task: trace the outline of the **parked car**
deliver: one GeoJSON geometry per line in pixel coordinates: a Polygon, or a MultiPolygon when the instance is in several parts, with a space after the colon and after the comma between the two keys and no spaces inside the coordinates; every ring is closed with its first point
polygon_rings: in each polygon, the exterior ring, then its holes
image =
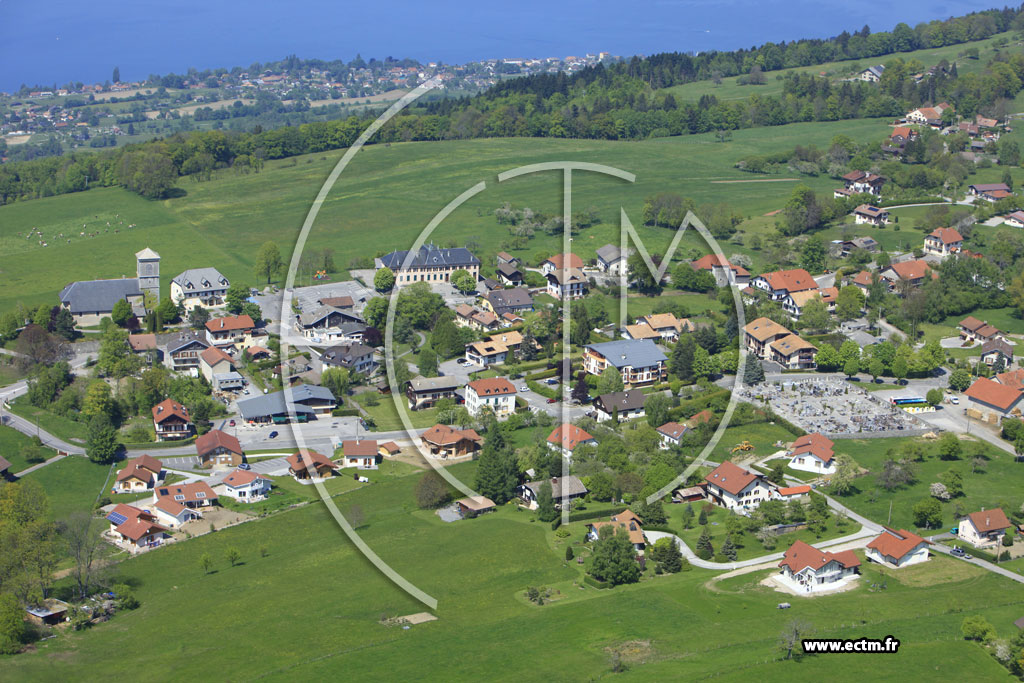
{"type": "Polygon", "coordinates": [[[956,557],[963,559],[970,559],[971,556],[965,552],[962,548],[955,547],[951,550],[951,554],[956,557]]]}
{"type": "Polygon", "coordinates": [[[268,436],[269,439],[273,439],[277,437],[279,434],[279,432],[275,430],[276,431],[271,431],[268,436]]]}
{"type": "Polygon", "coordinates": [[[553,398],[548,398],[546,402],[549,404],[556,403],[557,401],[557,399],[552,397],[553,398]]]}
{"type": "Polygon", "coordinates": [[[950,399],[951,404],[955,405],[959,405],[960,402],[958,397],[953,395],[950,399]]]}
{"type": "Polygon", "coordinates": [[[950,529],[950,533],[953,535],[957,535],[958,533],[958,527],[954,527],[950,529]]]}
{"type": "Polygon", "coordinates": [[[525,392],[529,391],[529,390],[528,386],[524,384],[519,387],[519,391],[521,392],[525,392]]]}
{"type": "Polygon", "coordinates": [[[238,465],[238,469],[245,470],[247,471],[251,469],[251,466],[247,463],[244,462],[238,465]]]}
{"type": "Polygon", "coordinates": [[[231,419],[228,424],[232,427],[236,426],[236,421],[233,419],[231,419]]]}

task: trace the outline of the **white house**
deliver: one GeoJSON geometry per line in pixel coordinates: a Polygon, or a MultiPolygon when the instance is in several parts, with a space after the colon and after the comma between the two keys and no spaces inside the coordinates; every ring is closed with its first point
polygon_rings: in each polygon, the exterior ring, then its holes
{"type": "Polygon", "coordinates": [[[230,285],[229,280],[213,267],[186,270],[171,280],[170,287],[171,299],[177,304],[182,304],[187,312],[196,306],[211,307],[218,307],[224,305],[224,297],[230,285]]]}
{"type": "Polygon", "coordinates": [[[583,429],[570,423],[563,423],[554,429],[547,439],[548,448],[571,460],[575,448],[582,444],[597,446],[597,440],[583,429]]]}
{"type": "Polygon", "coordinates": [[[378,445],[376,440],[372,439],[357,439],[355,440],[346,440],[342,442],[343,458],[343,467],[355,467],[359,469],[378,469],[378,445]]]}
{"type": "Polygon", "coordinates": [[[927,561],[929,557],[928,546],[932,543],[913,533],[902,529],[898,530],[883,526],[883,532],[866,546],[866,555],[868,559],[893,568],[899,568],[927,561]]]}
{"type": "Polygon", "coordinates": [[[963,540],[977,547],[999,547],[1006,532],[1013,527],[1000,507],[989,510],[984,510],[970,514],[960,522],[957,535],[963,540]]]}
{"type": "Polygon", "coordinates": [[[243,470],[239,469],[230,473],[223,481],[224,494],[239,502],[254,502],[264,499],[272,487],[272,480],[251,470],[243,470]]]}
{"type": "MultiPolygon", "coordinates": [[[[560,478],[556,477],[549,480],[552,490],[552,494],[556,507],[560,507],[564,498],[568,502],[586,495],[588,490],[579,478],[573,475],[560,478]]],[[[537,497],[545,480],[538,480],[519,485],[516,489],[516,496],[522,500],[530,510],[538,508],[537,497]]]]}
{"type": "Polygon", "coordinates": [[[471,415],[478,416],[484,407],[488,407],[499,417],[511,415],[515,410],[516,389],[509,380],[502,378],[487,378],[473,381],[467,384],[465,390],[466,408],[471,415]]]}
{"type": "Polygon", "coordinates": [[[667,450],[674,446],[679,446],[682,437],[690,430],[687,426],[676,422],[669,422],[657,428],[660,440],[660,449],[667,450]]]}
{"type": "Polygon", "coordinates": [[[815,432],[798,438],[788,454],[790,458],[789,466],[793,469],[821,474],[834,474],[836,470],[836,464],[833,450],[834,442],[819,433],[815,432]]]}
{"type": "Polygon", "coordinates": [[[588,282],[582,271],[576,267],[566,270],[554,270],[546,275],[547,283],[547,292],[551,297],[559,298],[578,299],[586,295],[588,288],[588,282]]]}
{"type": "Polygon", "coordinates": [[[606,244],[596,250],[596,256],[598,268],[602,271],[612,275],[619,276],[625,274],[627,270],[627,258],[628,254],[623,254],[620,247],[610,244],[606,244]]]}
{"type": "Polygon", "coordinates": [[[776,487],[763,476],[740,467],[729,461],[725,461],[705,477],[705,494],[708,499],[716,504],[731,510],[748,510],[756,508],[761,502],[772,498],[776,487]]]}
{"type": "Polygon", "coordinates": [[[594,401],[594,405],[599,422],[610,420],[616,415],[620,421],[645,417],[645,406],[647,395],[638,390],[628,390],[620,392],[615,392],[598,396],[594,401]]]}
{"type": "Polygon", "coordinates": [[[114,492],[119,493],[129,493],[148,490],[152,488],[162,479],[164,475],[161,461],[148,455],[143,455],[127,462],[125,467],[117,473],[114,492]]]}
{"type": "Polygon", "coordinates": [[[856,579],[861,563],[852,550],[833,553],[815,548],[802,541],[796,541],[785,553],[779,565],[781,572],[777,578],[785,585],[793,590],[803,593],[810,593],[838,588],[842,585],[856,579]]]}

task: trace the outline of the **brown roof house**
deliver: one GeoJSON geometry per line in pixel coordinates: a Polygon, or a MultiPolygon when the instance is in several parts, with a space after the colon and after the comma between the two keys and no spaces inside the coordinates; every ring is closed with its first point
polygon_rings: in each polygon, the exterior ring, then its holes
{"type": "Polygon", "coordinates": [[[760,317],[744,326],[744,339],[748,351],[764,361],[770,359],[770,344],[793,334],[787,328],[766,317],[760,317]]]}
{"type": "Polygon", "coordinates": [[[731,510],[736,509],[750,510],[757,507],[762,501],[771,499],[775,486],[762,475],[745,469],[729,461],[725,461],[705,477],[704,487],[706,496],[711,502],[731,510]]]}
{"type": "Polygon", "coordinates": [[[855,553],[850,550],[834,553],[818,549],[802,541],[796,541],[785,553],[779,565],[781,572],[776,578],[781,583],[799,594],[810,594],[838,589],[856,579],[861,564],[855,553]]]}
{"type": "Polygon", "coordinates": [[[990,424],[998,424],[1004,417],[1020,417],[1022,413],[1020,403],[1024,393],[1014,387],[999,383],[987,378],[980,377],[964,392],[967,399],[966,413],[969,417],[981,420],[990,424]]]}
{"type": "Polygon", "coordinates": [[[378,469],[378,462],[379,454],[377,441],[373,439],[344,440],[342,444],[343,458],[343,467],[353,467],[362,470],[378,469]]]}
{"type": "Polygon", "coordinates": [[[482,439],[474,429],[459,430],[444,424],[436,424],[421,435],[422,443],[429,451],[431,455],[442,458],[459,457],[473,454],[481,447],[482,439]]]}
{"type": "Polygon", "coordinates": [[[156,515],[130,505],[118,504],[106,515],[106,520],[110,522],[110,527],[104,534],[107,539],[134,554],[159,546],[168,536],[168,529],[157,523],[156,515]]]}
{"type": "Polygon", "coordinates": [[[642,554],[646,546],[646,540],[643,533],[641,518],[628,509],[623,512],[611,517],[609,521],[592,522],[587,524],[587,540],[595,541],[599,539],[601,530],[606,527],[612,528],[614,533],[625,533],[636,551],[642,554]]]}
{"type": "Polygon", "coordinates": [[[197,453],[202,467],[236,467],[244,461],[244,452],[237,438],[221,430],[214,429],[197,438],[195,444],[197,453]]]}
{"type": "Polygon", "coordinates": [[[147,490],[153,488],[163,477],[162,463],[154,457],[147,455],[142,455],[127,462],[125,467],[118,472],[114,487],[114,493],[128,493],[147,490]]]}
{"type": "Polygon", "coordinates": [[[559,453],[571,461],[575,449],[580,445],[585,444],[596,446],[597,442],[592,435],[579,427],[568,423],[563,423],[555,428],[547,439],[548,448],[559,453]]]}
{"type": "Polygon", "coordinates": [[[793,446],[788,454],[790,458],[789,467],[798,470],[822,474],[835,474],[836,466],[833,450],[834,442],[821,434],[816,432],[801,437],[795,441],[793,446]]]}
{"type": "Polygon", "coordinates": [[[298,481],[308,481],[312,479],[328,478],[341,468],[327,457],[315,451],[303,449],[286,458],[289,468],[289,473],[298,481]]]}
{"type": "Polygon", "coordinates": [[[155,430],[158,441],[174,440],[188,438],[191,434],[192,426],[187,408],[171,399],[166,399],[153,407],[152,412],[155,430]]]}
{"type": "Polygon", "coordinates": [[[883,525],[883,532],[877,537],[867,544],[865,555],[868,559],[893,568],[899,568],[927,561],[929,557],[928,547],[932,543],[913,533],[903,529],[897,530],[883,525]]]}
{"type": "Polygon", "coordinates": [[[969,514],[959,523],[957,537],[979,548],[988,547],[998,547],[1007,531],[1013,527],[1005,514],[999,507],[988,510],[983,510],[969,514]]]}

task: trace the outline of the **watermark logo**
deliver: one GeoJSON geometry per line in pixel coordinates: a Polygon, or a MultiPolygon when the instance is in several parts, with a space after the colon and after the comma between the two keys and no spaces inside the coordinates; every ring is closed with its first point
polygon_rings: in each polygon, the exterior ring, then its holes
{"type": "MultiPolygon", "coordinates": [[[[302,226],[288,269],[280,319],[283,323],[291,318],[291,299],[298,267],[307,239],[322,205],[352,159],[383,125],[411,103],[438,85],[428,81],[404,96],[369,126],[338,162],[317,194],[302,226]]],[[[609,165],[571,161],[526,164],[497,174],[496,185],[514,178],[540,173],[559,173],[562,186],[562,253],[572,255],[572,182],[575,173],[599,173],[614,182],[634,183],[637,178],[632,172],[609,165]]],[[[385,367],[395,406],[407,436],[417,447],[426,462],[453,487],[465,495],[473,497],[481,495],[453,475],[421,443],[418,430],[414,427],[397,380],[395,367],[394,336],[397,297],[401,288],[396,285],[390,294],[384,333],[385,367]]],[[[687,229],[694,229],[723,263],[726,259],[721,247],[696,215],[689,211],[678,228],[660,264],[655,263],[624,208],[620,208],[620,247],[623,258],[634,247],[654,280],[660,283],[687,229]]],[[[338,508],[320,479],[314,477],[313,482],[321,498],[340,527],[364,555],[395,584],[431,608],[436,608],[437,601],[383,561],[361,538],[338,508]]],[[[459,207],[488,188],[487,180],[481,180],[456,196],[431,219],[410,247],[401,269],[407,269],[437,228],[459,207]]],[[[732,417],[737,401],[733,392],[721,421],[710,440],[689,465],[671,482],[647,498],[649,504],[669,495],[706,461],[719,442],[732,417]]],[[[561,329],[561,363],[570,361],[571,298],[563,293],[559,301],[561,329]]],[[[627,294],[630,280],[637,275],[622,267],[617,275],[620,300],[616,331],[628,323],[627,294]]],[[[570,404],[567,381],[563,386],[563,400],[554,404],[553,415],[561,425],[583,416],[570,404]]],[[[302,426],[296,422],[295,404],[290,393],[285,393],[292,431],[300,453],[308,452],[302,426]]],[[[739,330],[745,325],[743,306],[737,288],[731,287],[739,330]]],[[[740,342],[736,384],[742,383],[746,356],[744,345],[740,342]]],[[[559,276],[559,282],[567,282],[571,274],[569,260],[565,257],[559,276]]],[[[569,522],[568,498],[562,497],[562,523],[569,522]]],[[[281,368],[282,384],[288,387],[290,371],[284,362],[281,368]]],[[[311,475],[315,475],[312,459],[305,456],[303,463],[311,475]]],[[[562,458],[562,477],[570,475],[569,460],[562,458]]],[[[282,328],[282,358],[287,356],[288,341],[282,328]]]]}

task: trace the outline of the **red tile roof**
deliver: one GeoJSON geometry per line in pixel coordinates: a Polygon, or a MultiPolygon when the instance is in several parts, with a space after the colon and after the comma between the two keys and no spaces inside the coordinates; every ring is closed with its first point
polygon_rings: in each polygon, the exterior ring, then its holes
{"type": "Polygon", "coordinates": [[[855,284],[867,287],[871,286],[873,279],[873,277],[871,273],[867,271],[861,271],[853,278],[852,282],[855,284]]]}
{"type": "Polygon", "coordinates": [[[575,449],[579,444],[588,441],[593,440],[594,437],[582,429],[574,425],[568,423],[564,423],[553,429],[546,442],[558,445],[562,448],[571,451],[575,449]]]}
{"type": "Polygon", "coordinates": [[[255,323],[249,315],[243,314],[243,315],[218,318],[210,320],[206,323],[206,328],[211,332],[235,331],[255,328],[255,323]]]}
{"type": "Polygon", "coordinates": [[[203,350],[200,354],[200,358],[209,366],[213,366],[220,362],[225,361],[234,366],[234,359],[224,351],[215,347],[210,347],[203,350]]]}
{"type": "Polygon", "coordinates": [[[779,567],[788,566],[791,572],[797,573],[807,568],[817,571],[833,560],[845,567],[855,567],[861,564],[853,551],[845,551],[838,553],[833,553],[823,550],[817,549],[802,541],[797,541],[785,552],[783,560],[779,563],[779,567]]]}
{"type": "Polygon", "coordinates": [[[555,268],[560,270],[564,267],[582,269],[584,265],[581,257],[574,253],[566,255],[564,254],[556,254],[544,260],[553,264],[555,268]],[[568,265],[564,264],[568,255],[568,265]]]}
{"type": "Polygon", "coordinates": [[[913,260],[892,264],[890,267],[901,280],[915,280],[922,279],[930,269],[930,266],[925,260],[913,260]]]}
{"type": "Polygon", "coordinates": [[[197,454],[203,456],[211,452],[217,448],[223,448],[233,453],[241,455],[243,451],[237,438],[220,430],[214,429],[199,437],[195,443],[197,454]]]}
{"type": "Polygon", "coordinates": [[[762,274],[760,277],[764,278],[773,291],[784,290],[790,293],[800,291],[818,288],[818,284],[805,269],[800,268],[795,269],[776,271],[762,274]]]}
{"type": "Polygon", "coordinates": [[[729,461],[725,461],[704,478],[708,483],[713,484],[733,495],[737,495],[753,482],[761,477],[760,476],[736,465],[729,461]]]}
{"type": "Polygon", "coordinates": [[[981,533],[985,533],[1007,529],[1012,526],[1005,514],[1000,508],[975,512],[966,515],[976,529],[981,533]]]}
{"type": "Polygon", "coordinates": [[[795,496],[809,493],[811,490],[811,485],[798,485],[798,486],[778,488],[778,494],[781,496],[795,496]]]}
{"type": "Polygon", "coordinates": [[[315,451],[303,449],[288,457],[286,461],[292,470],[296,472],[305,470],[307,467],[307,462],[312,466],[314,470],[324,467],[329,467],[332,469],[339,469],[338,465],[325,456],[315,451]]]}
{"type": "Polygon", "coordinates": [[[226,485],[235,488],[249,484],[258,479],[271,480],[270,478],[250,470],[235,470],[226,477],[223,482],[226,485]]]}
{"type": "Polygon", "coordinates": [[[218,496],[206,482],[202,481],[199,481],[190,483],[160,486],[155,490],[155,495],[158,500],[167,497],[180,504],[192,502],[216,501],[218,496]],[[180,500],[176,500],[175,496],[185,496],[180,500]]]}
{"type": "Polygon", "coordinates": [[[1003,411],[1009,410],[1022,396],[1022,392],[1010,386],[1000,384],[988,378],[979,377],[967,390],[964,394],[970,398],[998,408],[1003,411]]]}
{"type": "Polygon", "coordinates": [[[913,533],[903,529],[897,530],[883,526],[883,532],[877,537],[867,544],[867,548],[876,550],[884,557],[889,557],[898,561],[918,547],[921,543],[930,544],[927,540],[913,533]]]}
{"type": "Polygon", "coordinates": [[[683,435],[689,428],[677,422],[669,422],[657,428],[656,431],[663,435],[672,439],[677,439],[683,435]]]}
{"type": "Polygon", "coordinates": [[[171,416],[175,416],[187,422],[190,420],[187,408],[180,404],[170,399],[166,399],[153,407],[152,412],[154,421],[159,424],[171,416]]]}
{"type": "Polygon", "coordinates": [[[996,376],[996,381],[1001,384],[1020,390],[1024,390],[1024,368],[1018,368],[1018,369],[1002,373],[998,373],[996,376]]]}
{"type": "Polygon", "coordinates": [[[986,323],[972,316],[969,316],[961,321],[960,320],[959,326],[971,332],[983,327],[986,323]]]}
{"type": "Polygon", "coordinates": [[[467,386],[480,396],[486,396],[516,394],[516,389],[509,380],[503,378],[487,378],[469,382],[467,386]]]}
{"type": "Polygon", "coordinates": [[[458,430],[443,424],[436,424],[421,435],[421,437],[425,442],[441,446],[455,444],[461,440],[466,439],[479,443],[482,440],[475,430],[470,429],[462,430],[458,430]]]}
{"type": "Polygon", "coordinates": [[[962,242],[964,238],[962,236],[956,229],[947,227],[939,227],[929,234],[929,237],[935,238],[942,242],[945,245],[952,244],[958,242],[962,242]]]}

